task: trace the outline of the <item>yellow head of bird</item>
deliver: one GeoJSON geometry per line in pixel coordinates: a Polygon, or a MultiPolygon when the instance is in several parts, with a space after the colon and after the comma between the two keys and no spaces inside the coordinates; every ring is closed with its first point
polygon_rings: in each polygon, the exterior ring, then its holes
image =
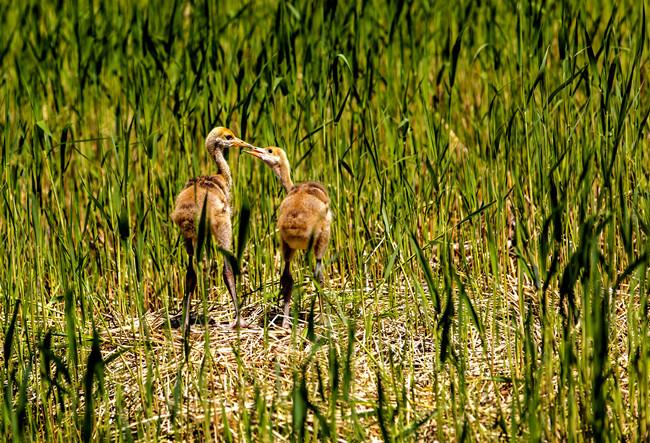
{"type": "Polygon", "coordinates": [[[267,164],[268,166],[273,167],[277,166],[284,162],[288,162],[287,157],[285,151],[281,148],[272,146],[268,146],[264,148],[258,147],[254,147],[250,150],[245,150],[244,152],[258,158],[267,164]]]}
{"type": "Polygon", "coordinates": [[[244,150],[244,152],[260,159],[275,172],[278,177],[282,178],[284,172],[286,174],[290,173],[290,167],[288,159],[285,152],[282,148],[271,146],[264,147],[266,148],[255,147],[250,150],[244,150]]]}
{"type": "Polygon", "coordinates": [[[210,131],[210,132],[206,138],[205,145],[211,155],[214,155],[216,150],[222,150],[230,148],[254,148],[253,146],[235,136],[235,134],[230,129],[223,127],[216,127],[210,131]]]}

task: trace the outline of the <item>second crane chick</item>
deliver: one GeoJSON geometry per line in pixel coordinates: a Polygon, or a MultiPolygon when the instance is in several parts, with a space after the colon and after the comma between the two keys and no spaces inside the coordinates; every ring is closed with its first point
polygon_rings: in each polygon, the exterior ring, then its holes
{"type": "Polygon", "coordinates": [[[312,246],[316,260],[314,275],[319,284],[323,283],[322,261],[330,238],[332,215],[330,208],[330,199],[324,186],[320,183],[312,181],[301,183],[294,185],[291,179],[291,173],[289,161],[284,150],[278,147],[273,147],[257,148],[243,151],[260,159],[273,170],[280,180],[287,194],[279,208],[278,225],[284,262],[284,268],[280,281],[284,305],[283,320],[282,326],[286,328],[290,325],[290,302],[294,282],[290,268],[291,261],[296,250],[307,250],[312,246]]]}
{"type": "MultiPolygon", "coordinates": [[[[185,245],[189,258],[187,267],[184,302],[186,313],[183,329],[189,328],[189,314],[190,298],[196,287],[197,279],[193,266],[193,257],[195,252],[198,232],[196,223],[202,212],[204,203],[207,204],[206,212],[208,225],[219,246],[225,250],[230,251],[232,246],[231,197],[232,178],[230,169],[224,155],[224,150],[230,148],[253,148],[253,146],[236,137],[230,129],[223,127],[216,127],[208,135],[205,141],[205,146],[217,167],[217,173],[213,175],[196,177],[188,181],[176,199],[175,209],[171,215],[172,220],[179,226],[184,239],[185,245]]],[[[247,323],[241,321],[233,271],[227,259],[224,256],[223,276],[224,282],[232,299],[235,312],[235,320],[232,327],[246,327],[247,323]]]]}

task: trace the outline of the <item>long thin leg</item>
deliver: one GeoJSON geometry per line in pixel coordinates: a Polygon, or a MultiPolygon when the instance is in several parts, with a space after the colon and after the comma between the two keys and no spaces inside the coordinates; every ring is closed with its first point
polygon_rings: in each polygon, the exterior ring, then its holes
{"type": "Polygon", "coordinates": [[[235,283],[234,274],[231,266],[226,257],[224,257],[223,275],[223,279],[225,284],[232,299],[233,304],[235,312],[235,319],[231,326],[233,328],[247,327],[250,325],[246,322],[242,322],[240,316],[239,305],[236,292],[236,287],[235,283]]]}
{"type": "Polygon", "coordinates": [[[283,298],[284,309],[283,310],[283,320],[282,327],[286,328],[290,327],[290,305],[293,286],[294,282],[290,269],[290,261],[285,261],[284,270],[280,280],[281,286],[281,294],[283,298]]]}
{"type": "Polygon", "coordinates": [[[325,319],[325,314],[323,306],[323,298],[324,296],[322,290],[324,281],[323,274],[323,269],[322,261],[329,241],[331,217],[329,213],[325,220],[321,231],[315,242],[314,248],[314,252],[316,260],[316,264],[314,270],[314,279],[316,280],[317,284],[319,304],[322,318],[325,319]]]}
{"type": "Polygon", "coordinates": [[[324,256],[327,248],[330,236],[329,216],[328,214],[328,218],[317,238],[315,239],[314,246],[314,253],[316,260],[316,265],[314,269],[314,277],[322,288],[324,278],[323,280],[322,261],[324,256]]]}
{"type": "Polygon", "coordinates": [[[319,304],[321,316],[324,320],[325,314],[323,306],[323,296],[322,291],[323,281],[322,263],[322,259],[317,259],[314,271],[314,276],[317,282],[317,293],[319,304]]]}
{"type": "MultiPolygon", "coordinates": [[[[229,212],[227,215],[219,214],[211,216],[211,227],[212,233],[216,240],[218,245],[223,249],[227,251],[231,251],[232,239],[232,230],[229,212]]],[[[236,289],[236,284],[232,267],[227,258],[224,254],[224,261],[222,277],[232,300],[235,312],[235,320],[230,326],[234,329],[242,327],[248,327],[250,323],[241,321],[236,289]]]]}
{"type": "Polygon", "coordinates": [[[314,276],[320,287],[321,286],[322,287],[324,279],[323,278],[322,263],[322,259],[318,259],[317,258],[316,263],[314,270],[314,276]]]}
{"type": "Polygon", "coordinates": [[[284,309],[283,310],[283,318],[282,327],[287,328],[290,326],[290,305],[292,292],[294,284],[294,280],[291,273],[290,266],[291,260],[294,252],[286,243],[282,242],[283,255],[285,264],[284,265],[284,269],[280,280],[281,290],[281,294],[283,298],[284,309]]]}
{"type": "Polygon", "coordinates": [[[183,332],[185,356],[188,357],[189,352],[190,312],[190,305],[191,297],[197,285],[197,277],[193,265],[193,259],[194,251],[193,244],[191,239],[185,239],[185,247],[188,254],[188,264],[186,269],[185,288],[182,306],[183,312],[182,311],[183,319],[183,332]]]}

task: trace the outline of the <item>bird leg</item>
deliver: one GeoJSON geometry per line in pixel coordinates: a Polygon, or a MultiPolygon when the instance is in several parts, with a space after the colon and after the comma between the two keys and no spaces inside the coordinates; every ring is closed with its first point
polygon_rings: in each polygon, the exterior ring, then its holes
{"type": "Polygon", "coordinates": [[[329,241],[330,231],[328,226],[326,230],[321,231],[317,238],[315,240],[314,249],[314,253],[316,260],[316,264],[314,270],[314,277],[318,283],[320,287],[322,287],[324,279],[323,280],[322,262],[329,241]]]}
{"type": "Polygon", "coordinates": [[[188,262],[186,270],[185,284],[185,288],[183,301],[183,305],[186,309],[183,324],[185,328],[189,325],[189,310],[191,297],[197,285],[197,276],[193,267],[193,255],[194,255],[192,239],[185,239],[185,247],[188,254],[188,262]]]}
{"type": "Polygon", "coordinates": [[[314,270],[314,276],[320,287],[321,286],[322,287],[324,279],[323,280],[322,263],[322,259],[318,259],[317,258],[316,263],[314,270]]]}
{"type": "Polygon", "coordinates": [[[290,304],[292,291],[294,283],[294,280],[291,274],[290,267],[290,260],[285,260],[285,264],[283,273],[280,280],[281,288],[281,294],[283,297],[284,308],[283,313],[283,320],[282,327],[287,328],[290,326],[290,304]]]}
{"type": "Polygon", "coordinates": [[[183,325],[185,329],[189,326],[190,310],[190,305],[191,297],[196,287],[197,283],[197,276],[193,267],[191,257],[186,271],[185,286],[185,290],[183,300],[183,308],[185,308],[183,325]]]}
{"type": "Polygon", "coordinates": [[[193,257],[194,251],[193,244],[191,239],[185,239],[185,247],[188,254],[188,263],[186,271],[185,288],[182,306],[182,312],[183,320],[182,318],[184,344],[186,359],[189,354],[190,309],[190,305],[191,297],[197,285],[197,276],[193,267],[193,257]]]}
{"type": "Polygon", "coordinates": [[[321,315],[322,318],[325,318],[325,315],[323,305],[323,299],[322,288],[324,280],[323,278],[322,263],[322,258],[316,258],[316,264],[314,270],[314,277],[317,282],[317,293],[321,315]]]}
{"type": "Polygon", "coordinates": [[[233,302],[235,313],[235,318],[234,322],[230,325],[233,329],[245,327],[249,327],[249,323],[241,321],[238,301],[237,299],[236,288],[233,270],[229,262],[228,261],[227,257],[224,257],[223,275],[223,279],[226,286],[231,296],[233,302]]]}

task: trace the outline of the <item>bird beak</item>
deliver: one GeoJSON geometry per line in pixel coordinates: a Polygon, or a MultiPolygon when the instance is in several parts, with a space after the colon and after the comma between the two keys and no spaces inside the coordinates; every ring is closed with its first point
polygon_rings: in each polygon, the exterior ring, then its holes
{"type": "Polygon", "coordinates": [[[242,151],[244,152],[258,158],[262,159],[263,157],[264,152],[265,152],[263,148],[255,147],[251,146],[252,150],[246,150],[242,151]]]}
{"type": "Polygon", "coordinates": [[[247,148],[252,149],[256,148],[254,146],[238,138],[235,138],[231,141],[230,146],[232,147],[247,148]]]}

